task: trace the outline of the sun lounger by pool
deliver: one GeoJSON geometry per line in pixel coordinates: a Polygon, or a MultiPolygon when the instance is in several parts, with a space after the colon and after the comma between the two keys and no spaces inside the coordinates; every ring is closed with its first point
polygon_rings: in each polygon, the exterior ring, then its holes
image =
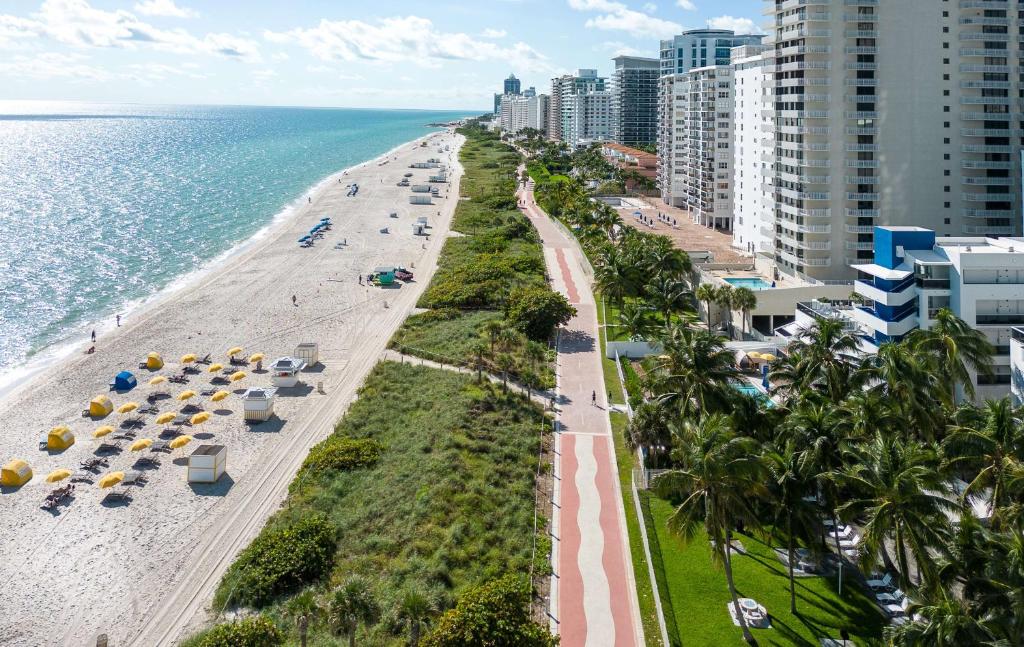
{"type": "Polygon", "coordinates": [[[870,588],[875,589],[884,590],[893,588],[895,585],[894,579],[890,573],[886,573],[882,578],[872,579],[867,580],[867,584],[870,588]]]}

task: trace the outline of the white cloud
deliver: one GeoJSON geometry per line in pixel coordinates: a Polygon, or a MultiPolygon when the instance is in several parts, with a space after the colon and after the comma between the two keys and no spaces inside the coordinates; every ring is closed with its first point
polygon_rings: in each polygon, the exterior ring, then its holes
{"type": "Polygon", "coordinates": [[[144,15],[183,18],[194,18],[199,16],[199,13],[191,9],[177,6],[173,0],[145,0],[134,5],[134,9],[138,12],[144,15]]]}
{"type": "Polygon", "coordinates": [[[230,34],[213,33],[198,37],[182,29],[160,29],[140,20],[133,14],[124,10],[108,11],[94,8],[85,0],[45,0],[38,11],[26,19],[0,14],[0,44],[19,38],[34,38],[45,37],[70,46],[84,48],[114,48],[135,49],[144,47],[181,53],[202,53],[215,54],[239,60],[258,61],[260,57],[256,43],[230,34]]]}
{"type": "Polygon", "coordinates": [[[544,71],[550,68],[545,57],[527,44],[519,42],[507,47],[492,42],[478,40],[464,33],[438,31],[429,19],[415,16],[385,18],[372,23],[357,20],[337,21],[323,19],[315,27],[294,29],[284,32],[265,31],[264,36],[268,41],[280,44],[294,44],[306,49],[316,58],[326,61],[362,61],[382,63],[408,63],[424,67],[438,67],[443,63],[453,61],[500,61],[509,63],[516,70],[544,71]]]}
{"type": "Polygon", "coordinates": [[[170,77],[185,77],[193,79],[201,79],[208,78],[208,75],[195,71],[195,66],[183,65],[172,65],[157,63],[146,63],[142,64],[132,64],[128,66],[128,70],[127,77],[143,81],[163,81],[170,77]]]}
{"type": "Polygon", "coordinates": [[[656,12],[658,8],[657,5],[651,2],[646,2],[642,7],[643,11],[650,14],[656,12]]]}
{"type": "Polygon", "coordinates": [[[23,79],[48,79],[61,78],[76,81],[107,81],[113,76],[104,69],[94,67],[84,63],[87,57],[77,54],[65,54],[49,52],[28,56],[18,55],[0,63],[0,77],[5,77],[23,79]]]}
{"type": "Polygon", "coordinates": [[[291,57],[287,53],[283,52],[277,52],[271,55],[271,59],[275,61],[287,61],[291,57]]]}
{"type": "Polygon", "coordinates": [[[602,30],[617,31],[624,31],[636,37],[643,38],[666,38],[681,32],[683,28],[680,24],[651,16],[647,14],[628,8],[625,4],[609,0],[567,0],[571,9],[583,12],[597,12],[601,14],[593,18],[589,18],[585,23],[586,27],[602,30]]]}
{"type": "Polygon", "coordinates": [[[620,41],[606,41],[601,44],[600,50],[610,52],[611,57],[624,56],[650,56],[652,52],[647,52],[631,46],[620,41]]]}
{"type": "Polygon", "coordinates": [[[680,8],[690,11],[695,11],[697,8],[692,0],[677,0],[676,5],[680,8]]]}
{"type": "Polygon", "coordinates": [[[764,32],[753,20],[746,18],[735,17],[727,15],[712,18],[709,22],[709,26],[716,29],[727,29],[732,30],[738,34],[759,34],[764,32]]]}
{"type": "Polygon", "coordinates": [[[504,38],[508,35],[506,30],[487,28],[480,35],[485,38],[496,39],[504,38]]]}

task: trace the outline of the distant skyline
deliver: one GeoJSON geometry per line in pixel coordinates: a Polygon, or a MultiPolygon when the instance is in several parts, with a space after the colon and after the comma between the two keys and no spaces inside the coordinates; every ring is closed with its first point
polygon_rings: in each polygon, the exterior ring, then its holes
{"type": "Polygon", "coordinates": [[[0,5],[0,100],[18,99],[191,104],[228,104],[489,110],[509,73],[546,93],[551,77],[580,68],[597,68],[602,75],[611,73],[611,58],[621,53],[657,57],[658,41],[685,30],[710,26],[760,33],[762,0],[664,0],[660,2],[629,2],[614,0],[495,0],[489,3],[440,1],[432,2],[351,0],[342,3],[325,0],[282,2],[227,0],[7,0],[0,5]]]}

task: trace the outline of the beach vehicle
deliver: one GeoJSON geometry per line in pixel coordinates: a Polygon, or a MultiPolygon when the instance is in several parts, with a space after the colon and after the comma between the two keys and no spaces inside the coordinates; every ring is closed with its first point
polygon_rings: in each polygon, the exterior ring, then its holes
{"type": "Polygon", "coordinates": [[[395,211],[393,211],[389,213],[389,217],[392,218],[398,218],[398,213],[395,211]]]}
{"type": "Polygon", "coordinates": [[[406,178],[409,178],[413,176],[413,173],[409,172],[408,172],[404,174],[405,179],[406,178]]]}
{"type": "Polygon", "coordinates": [[[276,359],[269,367],[272,384],[277,387],[295,387],[299,380],[298,374],[305,366],[304,360],[297,358],[287,356],[276,359]]]}
{"type": "Polygon", "coordinates": [[[189,456],[187,470],[187,483],[212,483],[217,481],[226,469],[226,447],[222,445],[201,445],[189,456]]]}
{"type": "Polygon", "coordinates": [[[409,281],[413,280],[414,276],[412,272],[410,272],[405,268],[399,265],[395,270],[394,274],[397,279],[404,281],[409,281]]]}
{"type": "Polygon", "coordinates": [[[394,284],[395,278],[395,268],[391,266],[379,266],[373,270],[373,281],[375,285],[385,286],[394,284]]]}

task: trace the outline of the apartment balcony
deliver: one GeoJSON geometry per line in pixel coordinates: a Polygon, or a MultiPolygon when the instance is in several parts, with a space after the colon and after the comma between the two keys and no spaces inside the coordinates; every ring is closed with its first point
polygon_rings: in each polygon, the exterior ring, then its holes
{"type": "MultiPolygon", "coordinates": [[[[845,209],[845,217],[868,218],[876,218],[880,216],[880,210],[876,209],[845,209]]],[[[868,231],[862,231],[856,233],[872,233],[870,227],[868,231]]]]}
{"type": "Polygon", "coordinates": [[[802,191],[781,187],[777,187],[777,193],[783,197],[791,200],[818,201],[826,201],[831,199],[831,194],[827,192],[810,192],[802,191]]]}
{"type": "Polygon", "coordinates": [[[851,201],[875,201],[879,199],[879,193],[870,193],[848,192],[846,194],[846,200],[851,201]]]}
{"type": "Polygon", "coordinates": [[[1009,18],[1005,17],[994,17],[972,16],[962,17],[958,21],[960,25],[996,26],[1009,26],[1009,18]]]}
{"type": "Polygon", "coordinates": [[[1007,33],[996,33],[982,32],[978,32],[961,32],[959,35],[959,40],[964,41],[975,41],[998,42],[1010,42],[1010,35],[1007,33]]]}
{"type": "Polygon", "coordinates": [[[846,144],[845,149],[848,152],[877,152],[879,149],[879,145],[875,144],[846,144]]]}
{"type": "Polygon", "coordinates": [[[1004,89],[1008,90],[1012,88],[1011,82],[1007,81],[990,81],[968,80],[964,80],[960,82],[960,88],[971,89],[1004,89]]]}
{"type": "Polygon", "coordinates": [[[970,218],[1005,218],[1014,216],[1014,209],[976,209],[964,208],[961,212],[963,217],[970,218]]]}
{"type": "Polygon", "coordinates": [[[848,160],[844,161],[847,168],[878,168],[879,164],[878,160],[848,160]]]}
{"type": "Polygon", "coordinates": [[[1013,152],[1013,146],[1007,145],[995,145],[973,144],[966,144],[961,147],[962,152],[967,153],[996,153],[1009,154],[1013,152]]]}
{"type": "Polygon", "coordinates": [[[1019,200],[1019,196],[1015,196],[1009,193],[979,193],[963,192],[962,199],[967,202],[1010,202],[1015,203],[1019,200]]]}
{"type": "Polygon", "coordinates": [[[795,231],[799,233],[818,234],[830,234],[832,230],[832,225],[811,225],[801,224],[785,219],[780,219],[776,221],[782,228],[791,231],[795,231]]]}
{"type": "Polygon", "coordinates": [[[877,38],[879,32],[876,30],[846,30],[843,35],[847,38],[877,38]]]}
{"type": "Polygon", "coordinates": [[[877,87],[879,83],[878,79],[852,78],[848,78],[844,81],[846,86],[861,87],[877,87]]]}
{"type": "Polygon", "coordinates": [[[960,9],[968,9],[977,8],[984,9],[1005,10],[1008,6],[1008,0],[960,0],[959,5],[960,9]]]}
{"type": "Polygon", "coordinates": [[[878,134],[878,129],[874,127],[847,127],[844,132],[848,135],[869,135],[874,136],[878,134]]]}
{"type": "Polygon", "coordinates": [[[960,48],[959,53],[961,57],[997,57],[1004,58],[1010,56],[1011,52],[1005,49],[975,48],[960,48]]]}
{"type": "MultiPolygon", "coordinates": [[[[1006,65],[967,64],[961,64],[959,67],[961,73],[1002,73],[1006,74],[1010,72],[1010,67],[1006,65]]],[[[1003,55],[1005,58],[1006,54],[1003,55]]]]}
{"type": "Polygon", "coordinates": [[[962,105],[994,105],[1009,106],[1011,103],[1011,97],[977,96],[963,96],[959,98],[962,105]]]}
{"type": "Polygon", "coordinates": [[[962,232],[966,234],[977,235],[1012,235],[1016,233],[1015,227],[1010,226],[976,226],[964,225],[962,228],[962,232]]]}
{"type": "Polygon", "coordinates": [[[878,14],[872,14],[846,13],[843,16],[844,21],[849,22],[856,22],[860,23],[869,22],[878,22],[878,14]]]}
{"type": "Polygon", "coordinates": [[[874,230],[874,226],[868,225],[846,225],[844,228],[847,233],[858,234],[872,234],[874,230]]]}
{"type": "Polygon", "coordinates": [[[1022,131],[1018,130],[1002,129],[966,128],[961,130],[961,135],[965,137],[1007,137],[1016,136],[1022,131]]]}
{"type": "Polygon", "coordinates": [[[849,62],[844,64],[844,69],[852,71],[878,71],[878,63],[849,62]]]}
{"type": "Polygon", "coordinates": [[[880,178],[876,176],[845,176],[844,180],[847,184],[860,185],[875,185],[880,184],[880,178]]]}
{"type": "Polygon", "coordinates": [[[845,249],[850,250],[874,250],[874,241],[845,241],[844,245],[845,249]]]}
{"type": "Polygon", "coordinates": [[[878,48],[874,46],[850,46],[844,48],[845,54],[859,55],[863,54],[868,55],[876,55],[878,52],[878,48]]]}
{"type": "Polygon", "coordinates": [[[1015,178],[1007,177],[962,177],[962,184],[974,186],[1014,186],[1015,182],[1015,178]]]}
{"type": "Polygon", "coordinates": [[[806,70],[831,70],[831,63],[826,61],[794,61],[792,62],[780,63],[776,65],[775,72],[788,72],[806,70]]]}
{"type": "MultiPolygon", "coordinates": [[[[845,119],[857,120],[866,119],[878,119],[878,111],[845,111],[845,119]]],[[[851,96],[846,98],[850,100],[851,96]]]]}
{"type": "Polygon", "coordinates": [[[892,307],[902,306],[917,298],[917,290],[914,277],[910,277],[898,284],[887,289],[878,288],[873,281],[858,280],[854,281],[854,292],[871,300],[892,307]]]}
{"type": "Polygon", "coordinates": [[[918,327],[917,309],[912,307],[906,309],[906,312],[901,312],[896,320],[888,321],[880,318],[871,310],[862,306],[857,306],[852,311],[853,319],[869,330],[879,332],[890,337],[901,337],[918,327]]]}
{"type": "Polygon", "coordinates": [[[985,170],[1012,170],[1014,167],[1014,163],[1007,161],[970,160],[962,160],[961,165],[962,169],[985,170]]]}
{"type": "Polygon", "coordinates": [[[798,265],[816,267],[826,267],[831,265],[831,258],[827,257],[822,258],[816,257],[803,257],[784,250],[777,250],[778,255],[785,261],[798,265]]]}

